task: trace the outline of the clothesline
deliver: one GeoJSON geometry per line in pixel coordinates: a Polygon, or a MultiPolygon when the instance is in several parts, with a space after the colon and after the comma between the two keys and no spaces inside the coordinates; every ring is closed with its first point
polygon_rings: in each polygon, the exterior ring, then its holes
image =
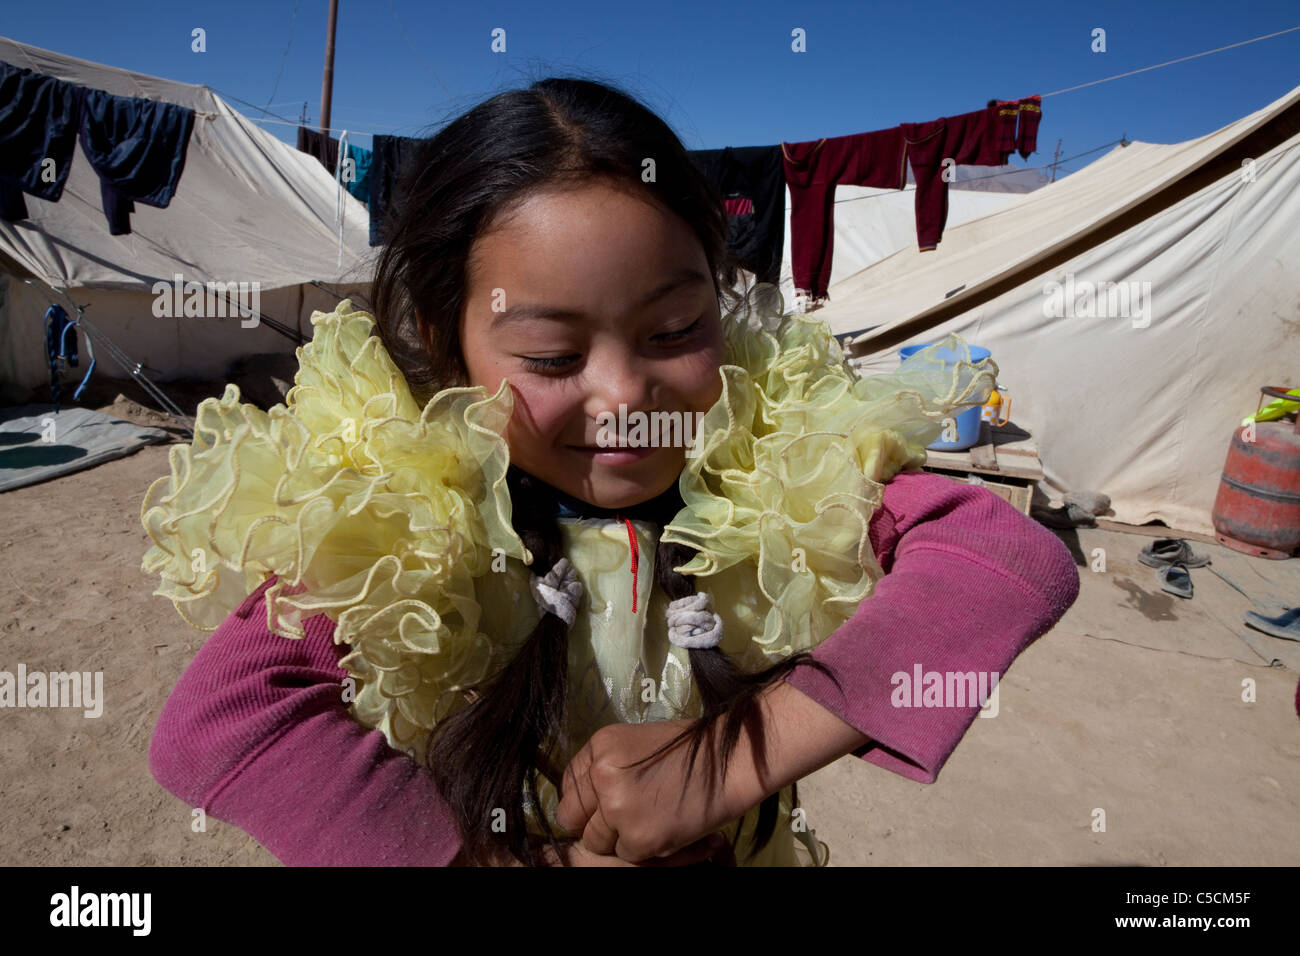
{"type": "MultiPolygon", "coordinates": [[[[244,117],[255,122],[298,127],[308,125],[298,120],[291,120],[278,116],[278,114],[270,113],[274,119],[248,116],[244,117]]],[[[256,105],[220,90],[213,90],[227,100],[238,103],[260,112],[269,113],[267,109],[256,105]]],[[[372,136],[385,134],[369,131],[349,128],[341,128],[329,127],[328,131],[332,133],[347,132],[351,135],[363,135],[372,136]]],[[[318,127],[311,127],[318,130],[318,127]]]]}
{"type": "Polygon", "coordinates": [[[1183,62],[1203,56],[1256,42],[1300,30],[1300,25],[1285,30],[1222,47],[1143,68],[1067,88],[1043,95],[1044,98],[1076,90],[1121,78],[1183,62]]]}
{"type": "MultiPolygon", "coordinates": [[[[909,162],[914,176],[918,250],[936,250],[946,225],[948,182],[945,165],[1005,166],[1015,150],[1026,160],[1036,150],[1043,95],[1034,95],[1015,100],[991,99],[985,108],[925,123],[906,123],[888,129],[773,147],[751,147],[691,151],[714,186],[744,205],[732,208],[729,199],[728,214],[754,216],[733,254],[755,274],[766,277],[777,270],[783,229],[780,182],[789,189],[791,242],[796,288],[808,291],[809,302],[825,298],[830,279],[834,206],[877,196],[835,199],[835,187],[839,184],[889,188],[889,194],[906,187],[899,171],[909,162]]],[[[328,129],[315,130],[282,117],[258,120],[297,127],[299,149],[317,157],[339,177],[348,130],[336,141],[328,129]]],[[[363,157],[376,179],[401,166],[398,155],[417,146],[421,140],[372,132],[376,151],[345,147],[360,167],[363,157]]],[[[1293,32],[1296,27],[1046,94],[1051,97],[1293,32]]],[[[370,195],[370,245],[382,244],[388,189],[380,188],[370,195]]],[[[373,185],[359,179],[339,187],[356,195],[373,185]]],[[[1114,141],[1065,159],[1065,164],[1114,145],[1114,141]]],[[[1021,171],[1015,167],[971,179],[988,179],[1021,171]]],[[[338,207],[335,214],[340,226],[340,263],[342,255],[342,218],[338,207]]]]}
{"type": "MultiPolygon", "coordinates": [[[[319,131],[319,127],[309,125],[297,120],[293,121],[279,118],[273,119],[250,116],[246,118],[254,122],[295,127],[309,126],[313,130],[319,131]]],[[[328,127],[328,132],[338,134],[346,131],[350,136],[354,135],[373,136],[386,134],[373,131],[361,130],[348,127],[328,127]]],[[[257,109],[262,109],[230,95],[216,91],[229,100],[257,109]]]]}
{"type": "MultiPolygon", "coordinates": [[[[1193,59],[1258,42],[1300,30],[1300,25],[1294,27],[1158,64],[1107,77],[1044,94],[1042,98],[1058,95],[1188,61],[1193,59]]],[[[304,124],[271,114],[277,118],[247,117],[254,122],[298,126],[304,124]]],[[[232,96],[222,93],[227,98],[263,112],[269,111],[232,96]]],[[[374,132],[348,128],[349,135],[381,135],[374,132]]],[[[342,128],[328,127],[327,131],[331,133],[343,132],[342,128]]]]}

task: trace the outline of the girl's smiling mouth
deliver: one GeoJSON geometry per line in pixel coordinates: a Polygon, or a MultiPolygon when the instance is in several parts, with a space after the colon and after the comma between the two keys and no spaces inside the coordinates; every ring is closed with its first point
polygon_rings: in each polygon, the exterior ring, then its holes
{"type": "Polygon", "coordinates": [[[624,447],[612,446],[608,447],[592,446],[579,446],[571,445],[566,447],[578,453],[589,457],[595,462],[606,465],[616,465],[629,464],[641,461],[664,449],[656,446],[624,447]]]}

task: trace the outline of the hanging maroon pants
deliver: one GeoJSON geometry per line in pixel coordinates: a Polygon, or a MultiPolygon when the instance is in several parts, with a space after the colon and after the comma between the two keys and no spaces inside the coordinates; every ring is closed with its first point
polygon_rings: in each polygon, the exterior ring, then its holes
{"type": "Polygon", "coordinates": [[[1016,145],[1020,155],[1024,159],[1037,150],[1036,139],[1037,131],[1041,118],[1041,95],[1033,95],[1022,99],[1018,102],[1019,122],[1016,145]]]}
{"type": "Polygon", "coordinates": [[[955,173],[944,179],[944,171],[957,165],[1002,166],[1018,147],[1023,157],[1036,149],[1036,133],[1041,110],[1041,97],[1033,96],[1016,101],[996,101],[983,109],[924,123],[906,123],[891,129],[792,144],[782,143],[786,181],[791,195],[791,243],[795,289],[807,291],[816,299],[825,299],[832,269],[835,186],[840,184],[903,189],[906,181],[905,164],[910,162],[916,185],[915,209],[918,247],[921,251],[934,250],[942,238],[948,211],[948,185],[955,173]]]}
{"type": "Polygon", "coordinates": [[[840,184],[900,189],[905,185],[904,148],[901,127],[800,143],[782,143],[785,177],[791,196],[791,238],[794,284],[797,289],[810,291],[816,299],[825,298],[831,275],[834,231],[834,203],[835,185],[840,184]]]}

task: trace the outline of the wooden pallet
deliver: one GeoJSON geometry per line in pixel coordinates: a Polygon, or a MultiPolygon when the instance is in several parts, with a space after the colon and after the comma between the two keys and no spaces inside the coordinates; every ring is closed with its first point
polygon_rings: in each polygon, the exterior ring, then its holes
{"type": "Polygon", "coordinates": [[[982,422],[979,443],[964,451],[928,451],[924,470],[944,475],[956,481],[981,485],[1008,501],[1024,514],[1029,515],[1035,482],[1044,478],[1035,443],[1027,433],[1010,423],[1005,426],[993,426],[982,422]]]}

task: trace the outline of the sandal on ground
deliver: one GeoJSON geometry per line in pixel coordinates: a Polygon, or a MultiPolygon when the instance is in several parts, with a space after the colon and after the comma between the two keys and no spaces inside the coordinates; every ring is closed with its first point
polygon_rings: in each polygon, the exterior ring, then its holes
{"type": "Polygon", "coordinates": [[[1296,641],[1300,641],[1300,607],[1293,607],[1276,617],[1270,618],[1253,611],[1246,612],[1245,619],[1246,625],[1255,629],[1279,638],[1296,641]]]}
{"type": "Polygon", "coordinates": [[[1191,598],[1193,593],[1193,587],[1190,574],[1186,566],[1181,561],[1159,568],[1158,573],[1161,582],[1162,590],[1183,598],[1191,598]]]}
{"type": "Polygon", "coordinates": [[[1163,538],[1155,540],[1141,550],[1138,560],[1145,565],[1156,568],[1161,568],[1176,563],[1181,563],[1187,568],[1203,567],[1211,562],[1209,557],[1192,551],[1189,544],[1184,539],[1163,538]]]}

